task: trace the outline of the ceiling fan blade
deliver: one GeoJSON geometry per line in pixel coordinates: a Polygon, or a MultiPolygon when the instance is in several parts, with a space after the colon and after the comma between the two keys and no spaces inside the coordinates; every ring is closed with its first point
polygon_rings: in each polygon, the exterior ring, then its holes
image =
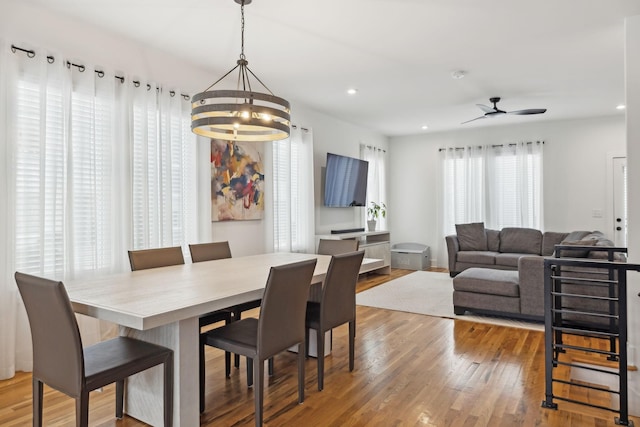
{"type": "Polygon", "coordinates": [[[479,119],[483,119],[487,117],[485,116],[482,116],[475,118],[461,123],[461,124],[465,124],[479,119]]]}
{"type": "Polygon", "coordinates": [[[486,113],[488,113],[496,111],[494,108],[481,104],[476,104],[480,109],[486,113]]]}
{"type": "Polygon", "coordinates": [[[523,115],[540,114],[545,113],[547,109],[527,109],[523,110],[520,110],[508,112],[507,114],[523,115]]]}

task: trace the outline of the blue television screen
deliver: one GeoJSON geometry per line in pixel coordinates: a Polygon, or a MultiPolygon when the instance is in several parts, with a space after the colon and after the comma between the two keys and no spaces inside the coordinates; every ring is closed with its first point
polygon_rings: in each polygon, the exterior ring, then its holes
{"type": "Polygon", "coordinates": [[[368,162],[363,160],[339,155],[327,152],[325,189],[324,198],[324,205],[330,207],[342,207],[365,206],[366,202],[367,179],[368,173],[368,162]]]}

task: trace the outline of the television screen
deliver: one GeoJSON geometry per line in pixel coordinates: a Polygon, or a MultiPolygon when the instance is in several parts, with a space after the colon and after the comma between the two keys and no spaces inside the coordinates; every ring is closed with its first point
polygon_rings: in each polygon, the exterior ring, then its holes
{"type": "Polygon", "coordinates": [[[363,160],[339,155],[331,153],[327,153],[324,205],[330,207],[342,207],[365,206],[366,200],[367,179],[368,171],[368,162],[363,160]]]}

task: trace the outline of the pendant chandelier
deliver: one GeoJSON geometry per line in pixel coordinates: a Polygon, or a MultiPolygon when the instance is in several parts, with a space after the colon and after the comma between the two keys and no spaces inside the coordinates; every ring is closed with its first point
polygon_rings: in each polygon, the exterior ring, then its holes
{"type": "Polygon", "coordinates": [[[204,91],[196,94],[192,98],[192,131],[196,134],[210,138],[234,141],[251,141],[255,142],[280,140],[288,137],[290,133],[290,103],[284,99],[276,96],[267,87],[249,68],[244,52],[244,6],[250,4],[252,0],[233,0],[241,6],[241,52],[236,66],[229,71],[204,91]],[[239,70],[236,90],[209,90],[235,70],[239,70]],[[253,92],[250,77],[252,77],[266,89],[268,93],[253,92]]]}

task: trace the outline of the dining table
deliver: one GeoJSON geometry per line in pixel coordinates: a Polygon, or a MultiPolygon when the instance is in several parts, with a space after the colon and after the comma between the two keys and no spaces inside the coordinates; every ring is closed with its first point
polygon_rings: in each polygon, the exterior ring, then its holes
{"type": "MultiPolygon", "coordinates": [[[[65,282],[66,289],[75,312],[119,325],[119,334],[166,346],[174,351],[174,426],[194,427],[200,424],[199,407],[198,351],[200,330],[198,320],[202,315],[262,297],[271,267],[317,258],[317,262],[310,286],[321,286],[332,256],[312,254],[279,252],[192,263],[122,273],[103,275],[65,282]]],[[[158,426],[163,424],[162,371],[156,367],[131,377],[126,381],[125,410],[128,415],[151,425],[158,426]]],[[[383,266],[383,260],[364,258],[360,273],[374,270],[383,266]]]]}

